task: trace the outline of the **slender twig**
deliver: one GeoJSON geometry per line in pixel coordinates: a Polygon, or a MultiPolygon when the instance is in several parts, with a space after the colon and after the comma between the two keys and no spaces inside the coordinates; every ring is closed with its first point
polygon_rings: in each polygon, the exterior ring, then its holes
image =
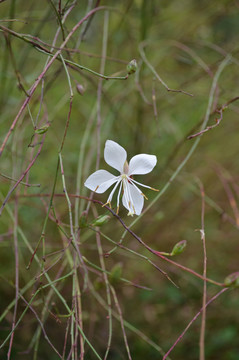
{"type": "Polygon", "coordinates": [[[125,344],[126,349],[128,357],[129,360],[133,360],[132,359],[130,351],[126,334],[124,324],[122,312],[117,296],[115,290],[113,286],[111,284],[110,288],[113,295],[114,300],[118,311],[121,327],[125,344]]]}
{"type": "Polygon", "coordinates": [[[155,83],[155,78],[153,78],[152,93],[152,97],[153,109],[155,121],[158,132],[158,136],[160,136],[160,131],[158,123],[158,113],[156,100],[155,83]]]}
{"type": "MultiPolygon", "coordinates": [[[[162,355],[166,354],[165,353],[161,347],[156,343],[148,337],[144,333],[134,326],[127,321],[123,319],[123,323],[125,328],[129,329],[130,331],[138,336],[149,345],[158,352],[162,355]]],[[[107,304],[104,299],[100,296],[99,292],[96,291],[91,283],[89,283],[91,292],[98,302],[103,308],[107,309],[107,304]]],[[[113,309],[112,311],[112,315],[119,321],[120,321],[120,317],[113,309]]],[[[170,360],[170,358],[167,359],[170,360]]]]}
{"type": "MultiPolygon", "coordinates": [[[[55,175],[51,194],[49,204],[44,221],[42,231],[40,236],[36,247],[33,253],[29,262],[28,268],[29,268],[32,262],[37,251],[38,247],[42,241],[42,245],[43,250],[42,259],[46,258],[45,257],[45,232],[47,224],[50,211],[53,207],[53,197],[55,190],[57,178],[59,167],[59,158],[58,158],[55,175]]],[[[69,124],[70,114],[71,114],[72,96],[71,98],[70,105],[67,119],[64,133],[63,138],[61,145],[61,148],[63,148],[65,136],[69,124]]],[[[74,5],[72,5],[68,10],[65,15],[62,21],[64,22],[74,7],[74,5]]],[[[53,46],[56,42],[60,31],[60,26],[57,30],[53,40],[53,46]]],[[[72,92],[69,75],[67,70],[66,69],[66,73],[70,89],[70,92],[72,92]]],[[[50,60],[50,58],[48,58],[46,62],[45,67],[47,66],[50,60]]],[[[63,65],[65,69],[65,65],[63,61],[63,65]]],[[[41,93],[43,97],[43,92],[41,92],[41,93]]],[[[42,82],[43,80],[45,78],[42,78],[42,82]]]]}
{"type": "MultiPolygon", "coordinates": [[[[40,47],[39,43],[46,46],[46,48],[42,46],[42,50],[46,52],[52,52],[52,50],[59,50],[60,48],[61,47],[50,44],[35,36],[28,34],[21,34],[3,26],[1,30],[1,25],[0,26],[0,31],[2,30],[3,31],[9,33],[14,36],[26,42],[29,42],[28,39],[33,40],[29,43],[35,48],[40,48],[40,47]],[[48,48],[52,49],[50,50],[46,49],[48,48]]],[[[90,53],[77,48],[72,48],[65,47],[61,48],[68,53],[78,53],[85,56],[95,58],[102,58],[102,55],[93,53],[90,53]]],[[[106,56],[105,59],[106,60],[127,65],[129,61],[125,60],[116,58],[110,56],[106,56]]]]}
{"type": "Polygon", "coordinates": [[[215,123],[216,122],[214,125],[208,126],[204,129],[200,131],[199,132],[189,136],[186,138],[189,140],[201,135],[218,126],[221,122],[223,118],[223,109],[218,110],[217,111],[220,115],[220,117],[215,119],[215,123]]]}
{"type": "MultiPolygon", "coordinates": [[[[24,20],[20,19],[15,18],[17,19],[1,19],[0,22],[20,22],[26,24],[28,23],[24,20]]],[[[4,1],[7,1],[5,0],[0,0],[0,3],[4,1]]]]}
{"type": "Polygon", "coordinates": [[[8,47],[10,57],[15,74],[17,79],[19,88],[24,92],[27,97],[28,95],[28,94],[24,87],[24,85],[22,83],[21,75],[18,69],[17,70],[17,66],[13,50],[12,51],[12,47],[9,34],[5,33],[4,33],[6,41],[6,43],[8,47]]]}
{"type": "MultiPolygon", "coordinates": [[[[106,205],[102,202],[98,200],[89,198],[88,197],[72,194],[68,194],[68,197],[84,199],[84,200],[91,201],[95,203],[99,204],[109,211],[115,217],[116,217],[121,224],[124,228],[126,232],[130,233],[134,238],[150,252],[164,260],[182,269],[183,270],[188,272],[201,279],[218,286],[224,286],[224,284],[213,280],[208,278],[204,278],[201,274],[199,274],[191,269],[184,266],[170,259],[165,256],[159,251],[154,250],[145,243],[144,243],[142,239],[131,230],[124,222],[118,214],[113,211],[110,207],[106,205]]],[[[41,193],[43,194],[28,194],[24,197],[49,197],[52,195],[50,194],[45,194],[41,193]]],[[[172,282],[172,281],[166,273],[156,265],[152,263],[153,266],[155,267],[163,274],[172,282]]],[[[65,195],[63,194],[56,194],[55,192],[54,196],[57,197],[65,197],[65,195]]],[[[116,245],[121,247],[121,242],[116,245]]]]}
{"type": "Polygon", "coordinates": [[[78,358],[77,351],[78,343],[77,345],[78,339],[78,333],[75,325],[78,321],[77,307],[76,300],[76,286],[77,282],[76,265],[76,257],[74,253],[74,260],[73,258],[74,266],[73,264],[74,274],[72,278],[72,294],[71,292],[72,300],[72,307],[71,326],[70,332],[71,338],[71,350],[70,348],[71,358],[69,355],[67,359],[77,360],[78,358]],[[73,315],[74,312],[74,317],[73,315]]]}
{"type": "Polygon", "coordinates": [[[67,77],[70,90],[70,101],[68,114],[66,123],[64,132],[63,137],[60,148],[60,152],[62,152],[64,144],[68,129],[70,121],[71,114],[73,101],[73,91],[71,83],[70,76],[62,56],[60,54],[63,64],[67,77]]]}
{"type": "Polygon", "coordinates": [[[232,190],[231,189],[230,185],[229,185],[227,180],[223,175],[223,171],[219,168],[217,166],[216,171],[222,183],[226,193],[231,207],[235,217],[236,225],[239,226],[239,208],[238,208],[236,200],[232,190]]]}
{"type": "Polygon", "coordinates": [[[11,358],[11,354],[13,342],[14,334],[15,334],[14,330],[16,323],[17,311],[18,307],[19,291],[19,259],[18,238],[18,234],[17,230],[18,224],[18,200],[17,196],[15,201],[14,218],[14,244],[15,264],[15,303],[13,315],[12,326],[12,332],[9,344],[9,347],[7,356],[8,360],[12,359],[11,358]]]}
{"type": "Polygon", "coordinates": [[[191,94],[182,90],[178,90],[169,88],[168,86],[162,79],[156,71],[155,69],[148,60],[145,54],[144,49],[144,48],[147,44],[146,42],[142,42],[139,46],[139,50],[141,57],[145,63],[149,68],[160,83],[165,87],[168,92],[173,92],[182,93],[189,96],[193,96],[193,94],[191,94]]]}
{"type": "MultiPolygon", "coordinates": [[[[39,187],[42,185],[40,184],[31,184],[20,181],[19,185],[20,184],[21,184],[27,187],[39,187]]],[[[13,178],[1,173],[0,172],[0,176],[4,178],[8,179],[14,182],[16,182],[19,180],[13,179],[13,178]]]]}
{"type": "MultiPolygon", "coordinates": [[[[17,33],[5,27],[0,25],[0,30],[1,30],[14,36],[34,46],[34,48],[40,52],[53,58],[55,55],[49,50],[41,45],[40,45],[34,40],[27,35],[17,33]]],[[[128,74],[124,76],[116,76],[103,75],[103,72],[99,73],[87,67],[72,61],[64,58],[64,61],[68,64],[80,69],[80,70],[84,70],[96,76],[106,80],[114,79],[119,80],[127,80],[128,78],[128,74]]],[[[53,46],[53,50],[55,47],[59,51],[64,51],[62,50],[68,51],[68,48],[62,47],[57,47],[53,46]]],[[[24,91],[27,96],[29,96],[29,95],[25,90],[22,85],[19,81],[20,86],[24,91]]],[[[105,61],[107,59],[106,55],[100,58],[105,61]]],[[[57,60],[61,60],[58,53],[57,60]]],[[[18,75],[18,78],[20,82],[20,79],[18,75]]],[[[46,44],[49,46],[51,45],[46,44]]],[[[174,90],[169,90],[172,91],[174,90]]]]}
{"type": "MultiPolygon", "coordinates": [[[[183,139],[178,142],[176,146],[172,149],[171,154],[168,159],[164,166],[165,169],[169,167],[169,165],[176,156],[178,153],[180,149],[185,143],[185,138],[188,139],[188,138],[191,134],[195,132],[198,127],[202,126],[204,119],[200,119],[200,121],[195,125],[192,128],[183,139]]],[[[213,109],[210,114],[209,118],[218,112],[216,111],[219,110],[222,108],[226,109],[225,108],[235,101],[237,101],[239,98],[239,97],[234,97],[217,109],[213,109]]]]}
{"type": "MultiPolygon", "coordinates": [[[[239,228],[239,226],[237,226],[236,221],[222,208],[211,198],[207,195],[205,193],[205,202],[210,206],[222,217],[224,221],[226,220],[231,224],[238,230],[239,228]]],[[[187,182],[189,183],[187,185],[194,194],[199,195],[201,196],[200,190],[191,182],[187,182]]],[[[181,183],[185,184],[185,178],[181,180],[179,176],[177,180],[178,181],[181,183]]]]}
{"type": "MultiPolygon", "coordinates": [[[[114,75],[108,76],[110,75],[104,75],[82,65],[74,62],[70,60],[64,58],[65,63],[73,66],[80,69],[80,70],[84,70],[96,76],[106,80],[127,80],[128,78],[128,74],[124,76],[118,76],[114,75]]],[[[51,57],[54,57],[54,55],[47,51],[43,50],[40,48],[36,48],[39,52],[43,53],[51,57]]],[[[60,60],[60,56],[55,59],[60,60]]],[[[105,58],[102,58],[102,60],[105,60],[105,58]]]]}
{"type": "Polygon", "coordinates": [[[101,243],[100,235],[98,231],[96,233],[96,238],[97,246],[99,254],[100,264],[103,271],[103,277],[106,288],[106,293],[108,309],[108,318],[109,326],[108,341],[106,351],[104,356],[104,360],[105,360],[109,357],[108,356],[110,349],[112,338],[112,311],[111,306],[112,308],[110,292],[110,287],[107,274],[106,273],[106,269],[104,260],[104,256],[101,243]]]}
{"type": "MultiPolygon", "coordinates": [[[[38,289],[29,302],[29,304],[33,301],[36,295],[43,289],[49,286],[54,290],[54,292],[60,300],[66,309],[68,313],[69,316],[71,316],[72,312],[65,299],[58,290],[55,285],[55,284],[73,273],[71,272],[65,276],[54,281],[53,282],[47,273],[46,272],[45,276],[48,282],[49,283],[45,285],[38,289]]],[[[94,347],[88,339],[84,333],[78,325],[79,330],[83,336],[84,340],[89,346],[92,351],[99,360],[102,360],[101,356],[98,353],[94,347]]],[[[19,225],[18,228],[18,232],[27,247],[32,254],[34,251],[30,243],[27,239],[19,225]]],[[[28,309],[28,306],[27,306],[18,320],[14,329],[13,330],[15,330],[24,316],[28,309]]],[[[9,339],[11,335],[12,331],[7,335],[7,336],[0,346],[0,349],[4,346],[9,339]]],[[[9,206],[7,205],[6,204],[7,213],[8,211],[10,217],[13,218],[13,215],[11,210],[9,206]]],[[[36,254],[35,259],[39,266],[40,264],[41,266],[41,261],[36,254]]],[[[0,196],[2,197],[1,194],[0,192],[0,196]]]]}
{"type": "Polygon", "coordinates": [[[45,138],[46,134],[44,134],[38,150],[37,153],[33,159],[27,167],[26,169],[22,174],[15,184],[9,191],[5,199],[4,200],[2,205],[0,209],[0,216],[5,206],[11,195],[17,187],[19,184],[30,170],[32,166],[33,166],[41,152],[45,138]]]}
{"type": "MultiPolygon", "coordinates": [[[[62,179],[63,189],[64,195],[67,201],[68,207],[69,216],[70,226],[71,237],[73,241],[73,243],[76,249],[80,260],[83,265],[84,263],[84,261],[80,252],[79,247],[76,241],[74,231],[72,215],[72,207],[69,195],[68,194],[65,181],[64,171],[62,157],[61,153],[59,153],[60,168],[61,170],[62,179]]],[[[85,274],[87,278],[87,270],[85,274]]],[[[85,270],[85,267],[84,268],[85,270]]]]}
{"type": "Polygon", "coordinates": [[[35,317],[38,321],[40,325],[44,336],[46,340],[59,357],[61,360],[62,358],[62,357],[58,351],[52,343],[49,338],[46,332],[42,322],[37,313],[35,310],[25,298],[20,293],[20,296],[27,306],[34,314],[35,317]]]}
{"type": "MultiPolygon", "coordinates": [[[[80,251],[79,246],[76,240],[75,234],[73,226],[72,211],[72,206],[68,194],[66,186],[64,174],[63,163],[61,153],[59,153],[60,166],[62,178],[63,189],[67,201],[68,207],[70,226],[71,237],[79,259],[84,271],[84,287],[85,287],[88,281],[88,273],[86,267],[84,263],[84,260],[80,251]]],[[[78,326],[77,325],[77,330],[78,332],[78,328],[79,325],[80,333],[80,338],[82,338],[83,338],[83,323],[82,318],[81,303],[80,305],[81,300],[79,296],[80,294],[80,286],[79,288],[77,279],[75,279],[76,283],[74,283],[75,289],[73,287],[73,292],[77,298],[78,305],[80,310],[78,313],[79,317],[79,321],[77,321],[78,326]]],[[[84,341],[82,339],[80,340],[81,344],[81,360],[83,359],[84,353],[84,341]]],[[[76,278],[76,273],[75,276],[76,278]]],[[[72,321],[74,320],[73,318],[72,321]]]]}
{"type": "MultiPolygon", "coordinates": [[[[77,167],[76,182],[76,189],[75,191],[76,195],[80,195],[81,190],[81,186],[83,175],[83,167],[84,169],[83,162],[86,151],[87,141],[89,138],[91,129],[93,125],[94,118],[97,110],[97,102],[96,104],[93,108],[85,129],[80,146],[78,157],[77,167]]],[[[75,227],[78,228],[79,226],[79,207],[80,203],[79,200],[81,199],[76,197],[75,206],[75,227]]],[[[83,211],[83,204],[81,210],[83,211]]]]}
{"type": "Polygon", "coordinates": [[[66,348],[67,344],[67,340],[70,326],[70,317],[68,317],[67,322],[65,334],[64,343],[63,349],[62,358],[65,359],[66,348]]]}
{"type": "MultiPolygon", "coordinates": [[[[187,163],[193,154],[197,147],[200,141],[201,137],[197,137],[191,148],[185,157],[173,173],[167,182],[158,194],[142,213],[130,224],[130,227],[133,227],[144,215],[159,199],[167,190],[178,175],[187,163]]],[[[213,100],[217,86],[218,81],[223,69],[227,66],[231,59],[228,55],[221,63],[218,68],[213,79],[211,87],[209,96],[208,103],[205,115],[201,128],[202,130],[205,129],[209,120],[213,102],[213,100]]],[[[121,243],[128,232],[124,231],[121,238],[121,243]]]]}
{"type": "MultiPolygon", "coordinates": [[[[200,351],[200,360],[205,360],[205,337],[206,315],[206,311],[207,289],[207,283],[204,279],[203,287],[202,316],[199,345],[200,351]]],[[[207,274],[207,256],[206,249],[205,228],[204,222],[205,212],[205,195],[204,188],[202,184],[200,184],[200,188],[202,200],[201,221],[201,227],[200,231],[202,243],[203,245],[203,277],[206,278],[207,274]]]]}
{"type": "Polygon", "coordinates": [[[65,40],[63,42],[59,49],[54,55],[45,67],[44,69],[38,77],[31,88],[28,93],[29,95],[25,100],[22,105],[18,113],[12,123],[8,132],[5,137],[1,147],[0,148],[0,156],[1,156],[4,149],[10,136],[14,129],[19,119],[26,107],[36,90],[38,86],[42,79],[53,63],[61,53],[63,49],[72,36],[76,31],[82,24],[82,23],[95,13],[95,12],[104,10],[108,7],[101,6],[101,7],[96,8],[91,11],[76,24],[69,33],[65,40]]]}
{"type": "MultiPolygon", "coordinates": [[[[193,318],[189,323],[184,330],[180,335],[178,338],[169,350],[164,356],[162,360],[166,360],[168,357],[168,356],[178,343],[183,337],[184,335],[193,323],[199,316],[202,313],[203,309],[202,307],[199,311],[193,318]]],[[[206,303],[205,307],[207,307],[209,305],[228,289],[229,288],[224,288],[214,296],[206,303]]]]}
{"type": "MultiPolygon", "coordinates": [[[[104,270],[100,267],[90,261],[84,256],[84,258],[83,256],[85,262],[90,265],[88,268],[91,268],[91,272],[93,268],[95,272],[96,271],[97,271],[98,275],[100,271],[100,273],[106,273],[107,275],[111,275],[111,272],[106,270],[104,270]]],[[[122,277],[120,277],[119,280],[126,283],[126,284],[131,285],[134,287],[145,290],[152,291],[152,289],[148,287],[137,284],[129,280],[122,277]]],[[[102,235],[102,233],[100,232],[98,233],[102,235]]]]}
{"type": "Polygon", "coordinates": [[[220,117],[215,119],[216,123],[214,125],[208,126],[204,129],[203,129],[197,133],[196,133],[192,135],[187,136],[188,141],[189,140],[196,137],[201,135],[206,132],[218,126],[222,120],[223,118],[223,112],[230,104],[239,99],[239,96],[238,96],[236,97],[235,97],[224,104],[218,109],[214,110],[212,114],[217,113],[221,116],[220,117]]]}
{"type": "Polygon", "coordinates": [[[140,59],[138,63],[138,65],[135,75],[135,84],[139,93],[143,100],[147,105],[152,106],[152,104],[147,98],[144,92],[139,78],[140,72],[143,62],[141,59],[140,59]]]}
{"type": "Polygon", "coordinates": [[[180,42],[176,41],[172,41],[172,44],[181,49],[191,56],[198,64],[201,68],[205,70],[206,74],[207,72],[210,77],[213,77],[213,74],[211,70],[207,64],[203,61],[201,57],[198,56],[196,52],[184,44],[180,42]]]}
{"type": "Polygon", "coordinates": [[[41,89],[41,93],[39,107],[35,122],[35,128],[37,128],[38,121],[41,111],[43,102],[44,94],[44,83],[45,85],[44,77],[41,82],[42,84],[41,89]]]}
{"type": "MultiPolygon", "coordinates": [[[[101,138],[101,126],[102,122],[101,117],[101,109],[102,89],[102,83],[103,81],[101,77],[98,82],[97,97],[97,149],[96,166],[96,170],[100,169],[99,168],[100,158],[101,138]]],[[[106,64],[105,58],[107,51],[108,31],[109,17],[109,13],[107,10],[104,14],[104,27],[103,31],[102,52],[102,57],[100,67],[100,73],[104,73],[105,67],[105,62],[106,64]]]]}
{"type": "MultiPolygon", "coordinates": [[[[53,288],[51,288],[48,293],[46,297],[43,302],[44,304],[43,308],[41,312],[41,319],[42,325],[46,322],[47,318],[47,316],[50,312],[52,314],[51,310],[50,309],[52,305],[51,302],[54,292],[53,288]]],[[[34,351],[33,360],[37,360],[38,356],[38,351],[40,343],[42,328],[41,324],[39,323],[38,327],[36,330],[28,349],[30,350],[33,346],[34,344],[34,351]]],[[[66,261],[65,263],[63,262],[62,266],[61,266],[56,275],[55,280],[62,277],[63,272],[66,267],[66,261]]]]}
{"type": "Polygon", "coordinates": [[[52,0],[48,0],[48,1],[53,9],[53,11],[54,11],[58,21],[59,25],[61,29],[62,35],[63,40],[65,40],[65,34],[61,18],[61,14],[57,9],[53,1],[52,0]]]}
{"type": "MultiPolygon", "coordinates": [[[[103,279],[105,284],[106,290],[106,294],[108,309],[108,322],[109,326],[108,339],[107,346],[104,357],[104,360],[106,360],[108,356],[110,349],[112,338],[112,305],[110,293],[110,286],[107,273],[104,259],[104,255],[101,242],[101,237],[99,231],[99,227],[96,227],[96,233],[95,231],[96,238],[96,242],[99,256],[100,264],[102,271],[103,279]]],[[[96,219],[98,215],[98,214],[96,209],[93,209],[94,215],[96,219]]]]}

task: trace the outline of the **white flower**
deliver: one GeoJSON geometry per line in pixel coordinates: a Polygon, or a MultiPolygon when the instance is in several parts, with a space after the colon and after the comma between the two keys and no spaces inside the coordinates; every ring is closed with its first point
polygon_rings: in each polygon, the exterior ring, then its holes
{"type": "Polygon", "coordinates": [[[123,188],[123,193],[122,202],[125,208],[129,211],[128,215],[140,215],[144,202],[144,197],[147,199],[145,195],[141,191],[136,184],[157,191],[159,191],[146,185],[141,184],[132,178],[133,175],[139,175],[146,174],[152,171],[157,162],[156,155],[140,154],[133,157],[128,164],[127,159],[127,154],[124,148],[112,140],[107,140],[105,144],[104,154],[104,158],[107,164],[116,169],[120,172],[120,176],[116,176],[105,170],[98,170],[88,177],[84,185],[91,190],[97,193],[103,193],[111,186],[115,184],[109,196],[106,204],[111,205],[112,198],[119,185],[119,189],[117,197],[117,214],[119,209],[119,200],[122,188],[123,188]]]}

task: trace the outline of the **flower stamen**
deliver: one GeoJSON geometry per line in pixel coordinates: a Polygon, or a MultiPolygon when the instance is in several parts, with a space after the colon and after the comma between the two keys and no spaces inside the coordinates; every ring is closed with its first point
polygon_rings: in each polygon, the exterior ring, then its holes
{"type": "Polygon", "coordinates": [[[158,192],[161,190],[150,187],[151,190],[158,192]]]}
{"type": "Polygon", "coordinates": [[[108,201],[106,203],[101,206],[104,207],[108,205],[109,205],[110,209],[111,207],[111,203],[112,202],[108,201]]]}
{"type": "Polygon", "coordinates": [[[141,191],[141,195],[147,200],[148,200],[147,196],[143,193],[141,191]]]}

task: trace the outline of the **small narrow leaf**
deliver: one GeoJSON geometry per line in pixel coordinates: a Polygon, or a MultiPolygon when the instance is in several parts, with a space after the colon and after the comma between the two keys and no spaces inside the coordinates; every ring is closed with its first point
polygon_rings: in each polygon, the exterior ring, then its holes
{"type": "Polygon", "coordinates": [[[109,215],[100,215],[100,216],[96,218],[96,219],[92,221],[91,225],[93,226],[97,226],[100,227],[105,224],[109,221],[110,217],[109,215]]]}
{"type": "Polygon", "coordinates": [[[172,253],[171,251],[171,256],[177,255],[182,253],[185,249],[187,244],[187,241],[185,240],[183,240],[179,242],[173,247],[172,253]]]}
{"type": "Polygon", "coordinates": [[[48,129],[50,125],[51,124],[47,124],[37,129],[35,129],[35,133],[38,134],[42,135],[43,134],[48,131],[48,129]]]}
{"type": "Polygon", "coordinates": [[[224,281],[225,286],[232,287],[239,287],[239,272],[234,272],[236,273],[233,273],[227,276],[224,281]]]}

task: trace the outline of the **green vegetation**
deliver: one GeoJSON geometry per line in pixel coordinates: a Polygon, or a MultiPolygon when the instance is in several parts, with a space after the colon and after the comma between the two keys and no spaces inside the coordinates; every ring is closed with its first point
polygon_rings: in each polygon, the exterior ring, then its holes
{"type": "Polygon", "coordinates": [[[93,1],[52,0],[44,1],[0,0],[0,278],[0,358],[23,360],[166,359],[166,353],[174,346],[167,359],[203,360],[239,360],[239,296],[238,292],[239,168],[238,152],[239,112],[239,49],[238,44],[239,22],[238,2],[226,1],[155,1],[151,0],[93,1]],[[138,216],[130,217],[120,201],[120,209],[117,215],[117,194],[113,198],[112,209],[106,204],[110,191],[100,194],[92,193],[83,185],[88,176],[98,169],[113,170],[104,160],[104,147],[107,139],[115,141],[126,149],[129,159],[140,153],[157,155],[157,166],[148,175],[135,175],[135,179],[160,191],[143,190],[146,196],[143,212],[138,216]]]}

